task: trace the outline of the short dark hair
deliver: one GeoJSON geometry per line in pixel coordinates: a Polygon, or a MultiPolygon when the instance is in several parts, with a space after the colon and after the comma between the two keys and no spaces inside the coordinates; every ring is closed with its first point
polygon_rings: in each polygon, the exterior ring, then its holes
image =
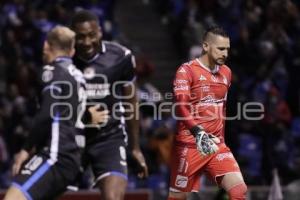
{"type": "Polygon", "coordinates": [[[208,28],[205,32],[203,36],[202,41],[205,41],[207,38],[209,33],[220,36],[227,38],[229,38],[229,35],[227,33],[222,27],[215,25],[216,26],[212,26],[208,28]]]}
{"type": "Polygon", "coordinates": [[[76,12],[73,17],[71,22],[71,26],[73,29],[76,25],[76,24],[85,22],[90,21],[97,21],[95,22],[99,23],[98,17],[93,13],[91,11],[85,10],[81,10],[77,12],[76,12]]]}

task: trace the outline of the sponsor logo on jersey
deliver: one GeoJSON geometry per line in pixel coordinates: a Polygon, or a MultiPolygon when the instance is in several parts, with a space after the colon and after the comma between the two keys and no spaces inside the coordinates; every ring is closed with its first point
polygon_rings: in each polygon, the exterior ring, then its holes
{"type": "Polygon", "coordinates": [[[218,161],[222,161],[227,158],[230,159],[234,158],[232,153],[228,152],[229,153],[221,153],[216,156],[216,158],[218,161]]]}
{"type": "Polygon", "coordinates": [[[213,95],[208,95],[206,96],[200,99],[202,100],[199,101],[206,102],[212,102],[216,100],[211,96],[213,95]]]}
{"type": "Polygon", "coordinates": [[[223,99],[215,99],[212,95],[208,95],[204,97],[200,100],[200,103],[221,103],[225,100],[223,99]]]}
{"type": "Polygon", "coordinates": [[[184,84],[188,82],[187,80],[183,80],[179,79],[180,80],[176,80],[176,83],[180,84],[184,84]]]}
{"type": "Polygon", "coordinates": [[[180,86],[176,86],[174,89],[174,91],[182,90],[185,91],[189,90],[189,86],[185,85],[178,85],[180,86]]]}
{"type": "Polygon", "coordinates": [[[176,187],[183,188],[187,187],[188,179],[188,177],[179,175],[178,174],[176,178],[175,185],[176,187]]]}
{"type": "Polygon", "coordinates": [[[199,79],[201,81],[207,80],[206,77],[205,78],[202,74],[199,79]]]}
{"type": "Polygon", "coordinates": [[[208,85],[205,85],[201,86],[202,93],[203,92],[209,92],[210,90],[210,86],[208,85]]]}
{"type": "Polygon", "coordinates": [[[87,83],[86,86],[86,93],[89,99],[90,98],[102,98],[107,96],[111,94],[110,91],[110,85],[109,83],[99,84],[95,84],[87,83]]]}

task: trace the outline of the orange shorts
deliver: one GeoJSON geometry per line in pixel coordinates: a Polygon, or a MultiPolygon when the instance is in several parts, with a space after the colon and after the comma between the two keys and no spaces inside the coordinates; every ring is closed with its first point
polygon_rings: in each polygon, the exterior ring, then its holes
{"type": "Polygon", "coordinates": [[[201,155],[194,145],[192,148],[191,145],[187,146],[183,144],[175,144],[173,147],[171,165],[170,190],[172,192],[187,192],[198,191],[200,186],[200,175],[205,172],[208,176],[216,181],[216,177],[217,177],[233,172],[240,172],[240,169],[230,149],[223,143],[219,145],[219,151],[216,153],[205,157],[201,155]]]}

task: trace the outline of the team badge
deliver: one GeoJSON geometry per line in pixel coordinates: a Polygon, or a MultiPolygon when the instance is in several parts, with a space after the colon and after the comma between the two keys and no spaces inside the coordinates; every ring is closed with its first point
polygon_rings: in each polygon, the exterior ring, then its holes
{"type": "Polygon", "coordinates": [[[95,69],[91,67],[87,67],[89,68],[84,69],[84,77],[89,80],[95,77],[95,69]]]}
{"type": "Polygon", "coordinates": [[[53,72],[49,70],[47,70],[43,72],[42,77],[42,81],[44,82],[48,82],[52,80],[53,78],[53,72]]]}

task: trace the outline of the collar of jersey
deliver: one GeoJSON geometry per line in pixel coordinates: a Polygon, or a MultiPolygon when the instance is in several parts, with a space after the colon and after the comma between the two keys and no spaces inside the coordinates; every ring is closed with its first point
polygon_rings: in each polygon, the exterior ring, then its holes
{"type": "Polygon", "coordinates": [[[196,59],[198,63],[200,66],[201,67],[210,72],[214,74],[218,72],[219,70],[219,65],[215,65],[214,69],[212,70],[203,64],[200,60],[201,59],[196,58],[198,59],[196,59]]]}
{"type": "Polygon", "coordinates": [[[101,50],[99,54],[98,52],[95,56],[94,54],[94,57],[88,60],[81,58],[80,59],[86,63],[92,63],[93,62],[99,57],[100,53],[102,54],[106,52],[106,47],[103,41],[101,41],[101,50]]]}
{"type": "Polygon", "coordinates": [[[80,57],[80,60],[84,61],[86,63],[91,63],[95,61],[99,56],[101,54],[97,53],[94,57],[88,60],[84,59],[80,57]]]}
{"type": "Polygon", "coordinates": [[[103,41],[101,41],[101,53],[105,53],[106,51],[106,47],[103,41]]]}
{"type": "Polygon", "coordinates": [[[64,62],[68,62],[72,63],[72,58],[67,56],[60,56],[56,58],[53,62],[54,63],[64,62]]]}

